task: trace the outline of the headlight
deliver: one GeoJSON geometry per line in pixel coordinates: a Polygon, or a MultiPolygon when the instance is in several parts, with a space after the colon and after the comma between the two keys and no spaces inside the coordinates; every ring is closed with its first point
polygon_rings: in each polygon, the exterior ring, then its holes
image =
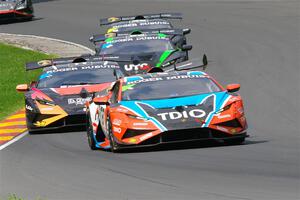
{"type": "Polygon", "coordinates": [[[231,104],[229,105],[228,105],[217,111],[215,114],[218,114],[227,110],[230,109],[230,108],[232,104],[231,104]]]}
{"type": "Polygon", "coordinates": [[[57,105],[52,101],[51,101],[44,99],[36,98],[35,100],[39,103],[43,105],[53,106],[57,105]]]}

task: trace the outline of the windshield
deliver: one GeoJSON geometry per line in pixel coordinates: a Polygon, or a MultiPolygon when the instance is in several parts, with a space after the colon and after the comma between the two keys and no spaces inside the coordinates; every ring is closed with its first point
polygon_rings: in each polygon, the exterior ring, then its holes
{"type": "Polygon", "coordinates": [[[111,54],[122,55],[135,55],[138,53],[136,52],[142,53],[146,53],[163,52],[167,50],[172,50],[174,49],[168,38],[162,38],[155,36],[153,37],[148,37],[132,38],[128,38],[121,40],[112,40],[111,42],[107,42],[103,44],[101,48],[100,55],[107,55],[111,54]]]}
{"type": "Polygon", "coordinates": [[[40,77],[37,86],[37,88],[61,88],[70,86],[83,85],[92,84],[96,84],[115,81],[115,77],[113,75],[113,69],[95,69],[91,70],[80,70],[68,71],[56,72],[54,73],[50,71],[50,72],[43,73],[40,77]]]}
{"type": "MultiPolygon", "coordinates": [[[[122,100],[140,100],[161,99],[172,98],[185,96],[189,96],[207,93],[218,92],[222,89],[218,87],[214,81],[209,78],[205,77],[200,77],[198,76],[185,78],[173,79],[169,77],[163,77],[144,79],[140,83],[139,81],[129,82],[123,85],[122,92],[122,100]]],[[[179,77],[178,75],[173,77],[179,77]]]]}

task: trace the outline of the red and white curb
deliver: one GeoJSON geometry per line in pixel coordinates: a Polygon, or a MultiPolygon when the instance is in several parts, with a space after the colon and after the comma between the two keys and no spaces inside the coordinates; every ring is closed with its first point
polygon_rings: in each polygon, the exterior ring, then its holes
{"type": "Polygon", "coordinates": [[[18,140],[27,134],[26,122],[25,115],[25,110],[23,109],[8,117],[2,121],[0,121],[0,150],[4,149],[6,147],[14,142],[18,140]]]}

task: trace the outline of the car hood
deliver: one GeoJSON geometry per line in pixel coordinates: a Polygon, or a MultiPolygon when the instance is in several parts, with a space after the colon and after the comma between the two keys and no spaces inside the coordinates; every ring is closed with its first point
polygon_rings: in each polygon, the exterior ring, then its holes
{"type": "Polygon", "coordinates": [[[121,104],[122,106],[134,111],[137,115],[153,122],[157,127],[163,131],[170,130],[187,129],[192,128],[207,127],[211,120],[214,113],[219,110],[223,103],[230,95],[226,92],[218,92],[216,93],[204,94],[192,96],[158,100],[134,101],[122,101],[121,104]]]}
{"type": "Polygon", "coordinates": [[[47,99],[51,101],[56,105],[60,106],[64,111],[70,115],[75,114],[81,114],[85,113],[84,107],[86,102],[92,100],[93,93],[103,91],[110,87],[111,83],[103,83],[105,84],[89,85],[72,87],[64,88],[52,88],[34,89],[29,93],[30,97],[34,102],[36,98],[43,99],[47,99]],[[88,94],[86,98],[83,98],[79,95],[83,88],[88,91],[88,94]]]}
{"type": "Polygon", "coordinates": [[[14,9],[16,5],[16,3],[12,2],[2,2],[1,0],[0,5],[0,11],[14,10],[14,9]]]}
{"type": "Polygon", "coordinates": [[[169,57],[170,59],[175,60],[183,55],[180,52],[176,51],[166,51],[164,52],[160,52],[142,53],[133,56],[131,55],[122,55],[122,57],[128,57],[130,61],[118,61],[118,65],[119,64],[121,69],[126,76],[134,75],[138,74],[142,74],[146,73],[151,69],[155,67],[161,67],[169,57]]]}

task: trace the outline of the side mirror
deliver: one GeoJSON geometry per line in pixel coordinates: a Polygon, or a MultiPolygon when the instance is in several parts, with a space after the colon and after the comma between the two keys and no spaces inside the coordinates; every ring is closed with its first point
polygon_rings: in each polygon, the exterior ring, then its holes
{"type": "Polygon", "coordinates": [[[237,92],[240,88],[240,84],[228,84],[226,87],[227,91],[230,92],[237,92]]]}
{"type": "Polygon", "coordinates": [[[185,35],[191,33],[191,29],[187,28],[188,29],[183,29],[183,35],[185,35]]]}
{"type": "Polygon", "coordinates": [[[183,45],[181,49],[184,51],[190,51],[192,49],[192,45],[183,45]]]}
{"type": "Polygon", "coordinates": [[[108,99],[109,100],[108,96],[103,96],[101,97],[95,97],[93,100],[93,102],[97,105],[109,105],[108,99]]]}
{"type": "Polygon", "coordinates": [[[26,84],[21,84],[16,86],[16,90],[19,92],[25,92],[29,91],[29,86],[26,84]]]}

